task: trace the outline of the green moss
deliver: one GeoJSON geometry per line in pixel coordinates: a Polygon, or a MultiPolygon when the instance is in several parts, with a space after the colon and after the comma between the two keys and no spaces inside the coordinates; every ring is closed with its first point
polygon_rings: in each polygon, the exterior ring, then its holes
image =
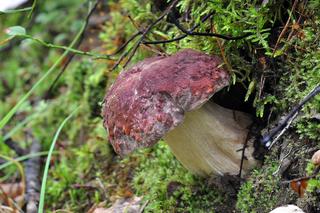
{"type": "Polygon", "coordinates": [[[107,163],[108,161],[106,156],[110,155],[106,144],[98,143],[95,140],[94,144],[88,143],[75,148],[69,148],[63,151],[60,148],[60,153],[58,156],[54,156],[54,162],[51,167],[47,184],[46,201],[47,199],[46,205],[51,207],[47,209],[58,209],[63,208],[78,212],[83,210],[90,202],[96,203],[97,202],[101,202],[105,199],[104,192],[97,186],[98,184],[94,181],[102,177],[100,170],[102,168],[103,163],[107,163]],[[97,157],[98,153],[100,155],[104,155],[104,160],[100,159],[98,162],[97,157]],[[89,196],[91,200],[87,200],[89,196]]]}
{"type": "MultiPolygon", "coordinates": [[[[280,88],[277,89],[283,92],[281,99],[279,97],[279,108],[283,107],[286,111],[292,108],[306,96],[313,89],[320,83],[320,64],[319,57],[320,59],[319,41],[316,41],[320,34],[318,30],[320,26],[320,20],[313,21],[314,27],[307,27],[300,32],[305,37],[303,39],[296,37],[287,45],[293,46],[300,51],[290,51],[283,75],[280,81],[280,88]]],[[[319,121],[315,116],[320,113],[320,96],[318,95],[305,105],[297,120],[294,124],[301,139],[310,139],[316,141],[320,141],[320,125],[319,121]]]]}
{"type": "Polygon", "coordinates": [[[205,212],[209,209],[215,209],[215,207],[221,203],[221,195],[214,189],[205,185],[204,180],[194,176],[185,169],[175,158],[166,144],[162,142],[160,142],[153,148],[142,151],[135,154],[140,160],[140,161],[135,171],[133,182],[134,189],[136,190],[137,195],[143,196],[143,199],[149,202],[145,209],[146,212],[156,212],[154,211],[171,212],[173,211],[178,212],[205,212]]]}
{"type": "MultiPolygon", "coordinates": [[[[16,117],[7,128],[13,127],[31,114],[36,117],[26,125],[41,143],[44,151],[48,149],[55,131],[63,119],[78,105],[82,106],[76,118],[66,125],[57,144],[60,154],[55,155],[49,175],[47,197],[46,203],[48,211],[58,208],[79,212],[103,200],[109,205],[118,197],[135,194],[142,196],[147,203],[145,212],[204,212],[216,210],[228,195],[223,195],[207,185],[205,180],[195,177],[183,168],[164,143],[160,143],[153,148],[140,151],[122,160],[113,156],[105,140],[107,136],[98,117],[105,90],[122,68],[119,66],[116,72],[106,74],[106,70],[110,70],[115,61],[105,61],[101,64],[85,59],[73,60],[58,83],[51,100],[39,101],[51,84],[56,75],[49,76],[46,83],[40,86],[33,97],[21,107],[16,117]],[[98,186],[93,184],[96,190],[92,191],[74,187],[74,184],[84,185],[94,183],[97,178],[100,182],[98,186]]],[[[254,103],[259,117],[265,116],[266,105],[273,105],[276,113],[286,112],[297,103],[314,87],[320,82],[319,61],[319,21],[313,18],[316,12],[303,16],[306,22],[290,40],[282,39],[275,55],[275,62],[280,62],[275,70],[261,68],[260,58],[265,58],[273,62],[270,57],[273,38],[268,30],[276,25],[282,28],[287,18],[288,10],[292,5],[286,1],[269,1],[265,6],[259,1],[222,0],[200,1],[181,0],[177,9],[183,12],[188,11],[186,16],[180,17],[181,23],[186,29],[200,23],[199,32],[206,32],[212,28],[210,21],[202,24],[200,20],[206,13],[215,12],[212,21],[217,33],[235,36],[250,32],[251,36],[242,40],[222,42],[222,46],[234,81],[241,82],[248,90],[247,97],[255,96],[254,103]],[[264,90],[263,77],[270,88],[264,90]]],[[[0,118],[8,111],[30,87],[56,59],[60,51],[47,49],[26,40],[8,53],[3,54],[5,59],[0,65],[0,118]]],[[[112,53],[138,29],[144,29],[160,15],[161,11],[157,11],[150,0],[122,0],[110,1],[108,13],[111,17],[105,24],[101,35],[104,45],[105,53],[112,53]],[[132,16],[133,22],[129,20],[128,15],[132,16]]],[[[83,17],[78,18],[80,10],[85,12],[84,1],[73,0],[71,1],[56,1],[37,5],[38,11],[34,24],[28,33],[47,41],[62,45],[68,43],[68,38],[76,32],[83,17]],[[68,14],[60,8],[67,8],[68,14]],[[50,24],[50,33],[46,30],[50,24]]],[[[247,182],[242,186],[238,196],[237,209],[242,212],[266,212],[274,206],[280,194],[279,179],[272,175],[276,165],[270,158],[261,169],[255,170],[247,182]]],[[[132,64],[160,52],[171,54],[185,48],[193,48],[207,53],[221,55],[221,51],[216,38],[189,36],[183,40],[163,45],[141,46],[131,61],[132,64]]],[[[313,117],[320,112],[319,95],[304,108],[303,114],[292,124],[302,138],[319,143],[319,121],[313,117]]],[[[164,20],[155,26],[148,36],[148,40],[160,40],[173,38],[182,34],[173,24],[164,20]]],[[[22,15],[6,17],[5,22],[0,21],[0,29],[20,23],[22,15]]],[[[319,188],[319,177],[310,180],[308,191],[314,191],[319,188]]],[[[10,156],[16,155],[1,143],[0,152],[10,156]]],[[[21,130],[13,136],[20,142],[24,142],[24,136],[21,130]]],[[[307,8],[312,9],[319,7],[317,1],[309,1],[307,8]]],[[[11,176],[17,173],[13,166],[4,171],[11,176]]],[[[291,20],[298,20],[301,13],[291,13],[291,20]]],[[[133,47],[133,42],[128,45],[129,49],[133,47]]],[[[266,66],[270,65],[268,60],[266,66]]]]}
{"type": "Polygon", "coordinates": [[[278,200],[279,196],[281,196],[280,187],[280,178],[272,174],[277,168],[277,163],[270,160],[266,160],[264,167],[259,169],[254,170],[250,176],[249,180],[241,186],[238,196],[236,208],[241,212],[248,213],[253,213],[268,212],[274,208],[278,200]]]}
{"type": "MultiPolygon", "coordinates": [[[[308,182],[307,191],[311,193],[315,192],[320,189],[320,174],[318,174],[313,178],[311,178],[308,182]]],[[[315,172],[318,168],[319,166],[314,165],[312,162],[308,162],[307,166],[306,167],[306,172],[307,176],[311,176],[315,174],[315,172]]]]}

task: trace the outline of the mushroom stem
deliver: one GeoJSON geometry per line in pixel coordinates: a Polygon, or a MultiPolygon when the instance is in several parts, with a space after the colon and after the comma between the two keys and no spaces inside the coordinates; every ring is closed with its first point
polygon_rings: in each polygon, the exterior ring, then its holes
{"type": "MultiPolygon", "coordinates": [[[[200,108],[196,110],[186,113],[184,122],[168,133],[165,137],[167,143],[178,160],[189,170],[193,173],[198,175],[205,176],[212,174],[218,174],[222,175],[228,173],[234,175],[239,173],[242,152],[238,150],[242,149],[247,137],[248,131],[248,127],[252,122],[251,118],[245,113],[224,108],[212,102],[208,102],[200,108]]],[[[246,150],[246,157],[243,166],[243,172],[245,173],[255,165],[257,161],[252,157],[253,147],[249,146],[246,150]]]]}

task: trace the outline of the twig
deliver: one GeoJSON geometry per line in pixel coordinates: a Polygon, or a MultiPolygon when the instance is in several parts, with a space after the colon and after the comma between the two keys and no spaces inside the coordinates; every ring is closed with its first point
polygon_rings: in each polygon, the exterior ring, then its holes
{"type": "MultiPolygon", "coordinates": [[[[225,50],[222,41],[221,43],[221,39],[217,38],[216,40],[219,48],[220,50],[221,55],[225,64],[227,68],[229,73],[232,73],[232,68],[225,54],[225,50]]],[[[211,26],[212,24],[211,29],[212,29],[215,34],[216,32],[216,30],[212,22],[211,26]]]]}
{"type": "Polygon", "coordinates": [[[77,189],[82,189],[91,190],[95,190],[99,187],[93,185],[87,184],[72,184],[71,187],[77,189]]]}
{"type": "Polygon", "coordinates": [[[273,51],[272,56],[273,57],[276,51],[280,41],[286,32],[289,26],[290,21],[292,12],[293,12],[296,7],[296,6],[298,2],[298,0],[295,0],[291,9],[291,11],[288,18],[286,23],[278,38],[273,51]]]}
{"type": "Polygon", "coordinates": [[[243,148],[240,150],[242,151],[241,155],[241,159],[239,171],[238,177],[241,178],[243,166],[244,161],[246,158],[245,154],[245,150],[247,147],[248,139],[248,135],[244,144],[243,143],[243,148]]]}
{"type": "Polygon", "coordinates": [[[127,41],[118,48],[119,49],[114,52],[115,53],[110,54],[110,56],[116,55],[124,50],[127,45],[139,35],[143,33],[140,31],[138,31],[130,37],[127,41]]]}
{"type": "Polygon", "coordinates": [[[289,127],[287,123],[292,122],[297,113],[301,110],[304,105],[320,92],[320,84],[319,84],[296,106],[292,109],[284,119],[279,124],[279,125],[274,128],[268,133],[262,136],[261,140],[260,138],[260,142],[264,147],[268,148],[270,147],[272,143],[271,142],[274,137],[280,132],[282,132],[279,134],[283,134],[284,132],[283,133],[284,128],[285,130],[289,127]]]}
{"type": "Polygon", "coordinates": [[[12,212],[16,212],[16,209],[15,209],[12,201],[3,189],[1,185],[0,186],[0,199],[9,207],[14,211],[12,212]]]}
{"type": "Polygon", "coordinates": [[[302,177],[293,179],[292,180],[282,181],[282,183],[288,183],[295,182],[303,180],[307,180],[317,177],[318,174],[316,173],[314,174],[313,174],[309,176],[302,177]]]}
{"type": "MultiPolygon", "coordinates": [[[[184,34],[182,35],[172,39],[167,40],[151,41],[143,41],[143,44],[163,44],[172,42],[177,41],[178,41],[187,37],[188,35],[186,34],[184,34]]],[[[214,14],[213,12],[212,12],[208,14],[201,19],[201,22],[204,22],[214,14]]],[[[201,25],[200,24],[199,22],[198,24],[195,24],[192,28],[191,27],[189,31],[192,32],[201,25]]]]}
{"type": "MultiPolygon", "coordinates": [[[[112,68],[111,70],[113,70],[122,62],[125,57],[129,54],[128,58],[123,67],[126,67],[129,63],[135,54],[137,50],[140,46],[142,44],[159,44],[172,42],[180,40],[188,36],[211,36],[224,39],[227,40],[236,40],[244,38],[250,35],[250,33],[245,34],[241,36],[234,37],[226,35],[223,35],[215,33],[209,33],[195,32],[193,31],[201,25],[199,24],[194,25],[190,30],[188,30],[184,29],[175,17],[171,17],[172,22],[174,23],[176,27],[184,33],[184,35],[179,36],[173,39],[168,40],[156,41],[145,41],[145,39],[147,35],[155,25],[159,23],[166,15],[170,15],[171,12],[175,7],[178,2],[178,0],[174,0],[158,18],[143,31],[141,37],[131,49],[124,53],[122,55],[115,64],[112,68]]],[[[212,12],[208,14],[200,21],[204,22],[215,13],[212,12]]]]}
{"type": "MultiPolygon", "coordinates": [[[[248,142],[249,138],[249,133],[251,132],[249,132],[246,137],[245,143],[243,144],[243,148],[240,150],[242,151],[241,155],[241,159],[239,172],[238,177],[241,178],[243,166],[244,161],[246,158],[245,154],[245,150],[247,147],[248,142]]],[[[253,126],[253,124],[251,124],[249,128],[251,130],[253,126]]]]}
{"type": "MultiPolygon", "coordinates": [[[[270,141],[270,144],[268,148],[269,149],[271,149],[273,145],[277,142],[282,135],[287,131],[291,124],[293,120],[297,117],[298,113],[297,111],[292,117],[288,120],[286,125],[282,130],[276,137],[271,143],[270,141]]],[[[265,145],[268,146],[268,144],[265,145]]]]}
{"type": "Polygon", "coordinates": [[[3,142],[11,149],[19,156],[21,156],[25,154],[26,152],[23,148],[19,146],[17,142],[15,142],[10,138],[7,139],[3,142]]]}
{"type": "Polygon", "coordinates": [[[66,50],[70,52],[71,53],[86,56],[90,56],[94,58],[92,59],[111,59],[109,55],[105,54],[99,54],[87,51],[83,51],[70,47],[59,45],[48,43],[40,39],[34,37],[30,35],[18,35],[18,36],[26,39],[30,39],[46,47],[50,48],[66,50]]]}
{"type": "MultiPolygon", "coordinates": [[[[62,75],[65,71],[68,66],[71,62],[75,55],[75,53],[70,53],[70,55],[67,61],[56,77],[51,85],[47,91],[44,97],[47,99],[49,98],[52,91],[54,87],[62,75]]],[[[143,33],[140,31],[138,31],[134,34],[124,43],[114,52],[110,54],[103,55],[103,56],[108,57],[114,56],[118,54],[124,50],[130,42],[131,42],[139,35],[143,33]]],[[[97,7],[101,0],[97,0],[95,4],[92,9],[87,16],[85,22],[85,29],[82,33],[78,43],[77,44],[75,49],[77,49],[80,45],[84,39],[84,36],[90,19],[97,7]]],[[[120,57],[116,63],[118,65],[121,61],[127,54],[127,52],[125,55],[120,57]]]]}
{"type": "Polygon", "coordinates": [[[292,148],[290,148],[290,149],[286,155],[280,159],[279,165],[276,171],[272,173],[274,174],[272,175],[275,175],[279,172],[283,162],[290,154],[292,150],[292,148]]]}
{"type": "MultiPolygon", "coordinates": [[[[22,190],[21,194],[24,195],[25,193],[25,177],[23,169],[20,163],[17,161],[11,158],[0,154],[0,157],[3,158],[8,161],[12,161],[17,167],[20,173],[21,177],[22,189],[20,190],[22,190]]],[[[10,198],[8,199],[12,202],[9,202],[14,205],[14,208],[12,209],[18,210],[20,213],[21,211],[19,207],[15,202],[11,201],[11,199],[10,198]]],[[[1,186],[0,187],[0,191],[3,192],[3,190],[1,186]]],[[[0,193],[0,195],[2,195],[6,196],[6,194],[0,193]]],[[[14,212],[16,212],[15,210],[14,212]]],[[[11,205],[10,206],[11,208],[11,205]]]]}
{"type": "MultiPolygon", "coordinates": [[[[303,6],[301,10],[302,11],[299,11],[300,16],[299,17],[296,23],[297,24],[299,24],[302,19],[302,17],[308,2],[308,0],[305,0],[303,4],[303,6]]],[[[294,28],[291,28],[291,32],[289,34],[287,38],[287,41],[291,41],[289,40],[291,39],[294,32],[294,28]]]]}
{"type": "Polygon", "coordinates": [[[169,12],[170,14],[171,9],[177,4],[179,0],[174,0],[159,17],[144,30],[141,36],[134,46],[133,48],[123,54],[116,63],[113,67],[112,70],[114,70],[122,61],[128,54],[130,51],[130,54],[127,60],[124,65],[125,68],[129,63],[133,57],[135,53],[139,47],[141,43],[142,43],[146,36],[154,26],[160,22],[169,12]]]}
{"type": "MultiPolygon", "coordinates": [[[[74,53],[70,53],[70,55],[67,60],[63,67],[59,72],[51,84],[49,88],[46,93],[45,92],[44,98],[47,99],[50,97],[50,93],[51,94],[54,87],[62,75],[65,71],[68,66],[71,62],[75,55],[74,53]]],[[[84,38],[84,37],[90,18],[93,14],[93,13],[97,7],[98,4],[100,0],[97,0],[92,8],[88,14],[85,20],[85,24],[84,29],[81,33],[80,37],[76,45],[76,49],[80,46],[84,38]]]]}
{"type": "MultiPolygon", "coordinates": [[[[224,35],[215,33],[207,33],[195,32],[193,31],[201,25],[199,24],[197,24],[188,30],[184,29],[181,24],[180,24],[176,18],[172,18],[172,20],[176,27],[184,33],[184,34],[172,39],[155,41],[145,41],[142,43],[147,44],[163,44],[181,40],[187,37],[188,36],[208,36],[215,37],[227,40],[237,40],[242,39],[252,34],[248,33],[241,36],[233,37],[228,35],[224,35]]],[[[213,12],[212,12],[208,14],[200,21],[203,22],[204,22],[215,13],[213,12]]]]}
{"type": "Polygon", "coordinates": [[[145,203],[144,201],[144,204],[140,207],[139,212],[139,213],[143,213],[146,206],[148,205],[149,201],[148,199],[145,203]]]}
{"type": "MultiPolygon", "coordinates": [[[[25,163],[26,183],[26,212],[29,213],[36,213],[37,211],[38,204],[39,200],[40,182],[39,178],[40,166],[40,156],[32,158],[31,158],[25,163]]],[[[30,154],[34,154],[40,152],[41,147],[39,141],[32,137],[32,143],[30,149],[30,154]]],[[[29,137],[31,136],[29,133],[29,137]]]]}
{"type": "Polygon", "coordinates": [[[177,28],[187,35],[194,36],[202,36],[215,37],[227,40],[237,40],[242,39],[251,35],[251,33],[247,33],[243,35],[234,37],[228,35],[224,35],[215,33],[210,33],[196,32],[184,29],[182,25],[181,25],[177,19],[173,19],[173,22],[177,28]]]}

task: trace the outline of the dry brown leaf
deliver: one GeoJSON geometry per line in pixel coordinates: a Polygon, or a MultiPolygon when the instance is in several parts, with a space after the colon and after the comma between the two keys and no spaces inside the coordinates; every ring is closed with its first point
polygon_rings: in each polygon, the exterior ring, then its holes
{"type": "Polygon", "coordinates": [[[20,181],[19,183],[10,183],[0,184],[0,186],[6,194],[9,197],[13,199],[14,199],[22,194],[23,189],[23,185],[20,181]]]}
{"type": "Polygon", "coordinates": [[[140,213],[142,208],[142,202],[141,204],[142,198],[143,197],[135,197],[135,196],[131,198],[122,198],[117,200],[111,207],[107,208],[103,208],[99,207],[94,210],[93,213],[125,213],[123,212],[130,213],[140,213]]]}

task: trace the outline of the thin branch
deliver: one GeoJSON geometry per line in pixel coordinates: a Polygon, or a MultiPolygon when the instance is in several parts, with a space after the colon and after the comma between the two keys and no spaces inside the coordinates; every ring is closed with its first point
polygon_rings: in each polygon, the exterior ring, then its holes
{"type": "MultiPolygon", "coordinates": [[[[71,62],[75,55],[74,53],[71,53],[70,56],[65,64],[58,74],[49,88],[46,93],[44,97],[47,99],[50,97],[50,93],[51,94],[54,87],[62,75],[65,71],[68,66],[71,62]]],[[[130,42],[131,42],[139,35],[143,33],[140,31],[138,31],[134,34],[124,43],[113,53],[106,55],[102,55],[105,56],[114,56],[118,54],[124,50],[130,42]]],[[[76,46],[79,47],[82,42],[84,38],[85,32],[88,25],[90,19],[97,7],[101,0],[97,0],[91,11],[88,14],[85,21],[85,29],[82,34],[80,39],[76,46]]],[[[128,53],[121,55],[120,57],[116,63],[116,66],[113,66],[115,67],[119,65],[119,64],[128,53]]],[[[113,70],[115,68],[112,68],[112,69],[113,70]]]]}
{"type": "MultiPolygon", "coordinates": [[[[167,40],[151,41],[143,41],[143,44],[161,44],[168,43],[181,40],[188,36],[189,35],[186,34],[179,36],[175,38],[167,40]]],[[[201,19],[201,22],[204,22],[214,14],[214,12],[212,12],[208,14],[201,19]]],[[[198,24],[195,24],[192,28],[191,27],[189,31],[192,32],[201,25],[200,24],[199,22],[198,24]]]]}
{"type": "MultiPolygon", "coordinates": [[[[74,53],[70,53],[70,55],[67,60],[63,67],[59,72],[55,78],[51,85],[47,91],[44,96],[45,99],[48,99],[50,96],[54,87],[62,75],[65,71],[68,66],[71,62],[75,55],[74,53]]],[[[84,29],[81,33],[80,37],[76,45],[76,48],[78,48],[81,44],[84,39],[84,36],[89,23],[90,18],[93,14],[100,0],[97,0],[90,11],[89,12],[87,16],[86,16],[84,29]]]]}
{"type": "MultiPolygon", "coordinates": [[[[221,55],[225,64],[227,68],[229,73],[232,73],[232,68],[230,63],[229,63],[225,53],[225,50],[223,44],[219,38],[216,39],[219,49],[220,49],[220,51],[221,55]]],[[[212,22],[211,24],[211,28],[214,33],[216,33],[216,30],[212,22]]]]}
{"type": "Polygon", "coordinates": [[[4,143],[11,149],[19,156],[21,156],[25,154],[27,152],[16,142],[14,142],[11,138],[7,138],[9,139],[4,140],[4,143]]]}
{"type": "Polygon", "coordinates": [[[48,43],[40,39],[32,37],[31,35],[20,35],[18,36],[26,39],[30,39],[46,47],[50,48],[66,50],[74,54],[76,54],[86,56],[90,56],[94,58],[95,59],[110,59],[110,56],[106,54],[99,54],[87,51],[83,51],[69,47],[61,45],[51,44],[53,43],[48,43]]]}
{"type": "Polygon", "coordinates": [[[129,63],[135,54],[140,45],[142,40],[144,39],[142,37],[139,42],[136,43],[131,52],[126,62],[123,67],[125,68],[129,63]]]}
{"type": "Polygon", "coordinates": [[[262,136],[262,137],[259,142],[267,148],[269,148],[270,147],[272,143],[271,142],[274,137],[280,132],[288,126],[288,123],[292,122],[293,119],[292,118],[301,110],[303,106],[315,96],[320,93],[320,84],[319,84],[296,106],[292,109],[284,119],[284,120],[279,123],[279,125],[274,128],[268,133],[262,136]]]}
{"type": "Polygon", "coordinates": [[[295,182],[303,180],[307,180],[312,179],[317,177],[318,173],[317,171],[316,173],[309,176],[308,176],[297,178],[290,180],[282,181],[282,183],[288,183],[295,182]]]}
{"type": "Polygon", "coordinates": [[[143,33],[139,31],[138,31],[133,35],[123,44],[118,48],[119,49],[114,52],[115,53],[110,54],[110,56],[116,55],[117,54],[124,50],[128,44],[138,36],[139,35],[143,33]]]}
{"type": "Polygon", "coordinates": [[[218,34],[214,33],[207,33],[197,32],[193,32],[187,35],[195,36],[199,36],[214,37],[220,38],[226,40],[239,40],[249,36],[250,34],[251,36],[251,33],[247,33],[243,35],[234,37],[227,35],[218,34]]]}
{"type": "Polygon", "coordinates": [[[183,34],[185,35],[182,35],[178,37],[171,39],[166,40],[150,41],[143,41],[143,44],[164,44],[173,42],[181,40],[187,37],[189,35],[183,34]]]}
{"type": "Polygon", "coordinates": [[[291,15],[296,7],[298,2],[298,0],[295,0],[291,9],[289,16],[285,25],[278,38],[273,51],[272,56],[273,57],[278,47],[278,45],[280,41],[286,32],[289,26],[290,21],[291,19],[291,15]]]}
{"type": "Polygon", "coordinates": [[[280,138],[289,128],[294,119],[297,117],[298,113],[297,111],[286,123],[286,125],[281,131],[270,144],[268,148],[269,149],[273,148],[272,147],[280,138]]]}
{"type": "MultiPolygon", "coordinates": [[[[183,39],[188,36],[202,36],[215,37],[220,38],[226,40],[239,40],[249,36],[250,35],[252,35],[250,33],[246,33],[246,34],[240,36],[234,37],[228,35],[224,35],[216,33],[209,33],[195,32],[193,31],[201,25],[198,23],[188,30],[187,30],[181,25],[177,19],[173,17],[171,20],[179,30],[183,32],[184,34],[172,39],[155,41],[145,41],[142,43],[147,44],[163,44],[178,41],[183,39]]],[[[213,12],[212,12],[208,14],[201,20],[202,24],[204,22],[215,13],[213,12]]]]}
{"type": "Polygon", "coordinates": [[[254,124],[253,123],[248,127],[249,131],[246,137],[245,143],[244,143],[242,148],[240,150],[236,150],[238,151],[236,152],[241,151],[241,157],[240,166],[239,170],[238,177],[241,178],[243,168],[244,160],[248,159],[247,158],[245,155],[245,150],[248,146],[249,139],[251,135],[252,131],[251,133],[254,124]]]}
{"type": "Polygon", "coordinates": [[[144,30],[141,36],[137,42],[132,49],[131,49],[126,53],[124,53],[113,67],[112,70],[114,70],[122,61],[129,52],[131,52],[129,56],[127,61],[125,63],[124,67],[126,67],[129,63],[133,57],[135,53],[139,47],[143,42],[143,41],[148,33],[150,32],[152,28],[160,22],[165,16],[169,14],[172,9],[173,8],[175,7],[179,0],[174,0],[159,17],[144,30]]]}
{"type": "Polygon", "coordinates": [[[122,54],[114,65],[111,69],[113,71],[121,62],[131,51],[133,48],[130,48],[129,50],[122,53],[122,54]]]}
{"type": "MultiPolygon", "coordinates": [[[[26,212],[29,213],[36,213],[39,200],[40,182],[39,178],[40,168],[41,163],[40,162],[40,156],[32,158],[31,158],[25,163],[26,183],[26,212]]],[[[30,149],[30,153],[28,154],[34,154],[40,152],[41,147],[39,141],[32,137],[32,143],[30,149]]]]}
{"type": "Polygon", "coordinates": [[[278,174],[282,166],[283,161],[289,156],[292,150],[292,147],[291,147],[287,154],[280,159],[279,165],[275,172],[272,173],[274,176],[278,174]]]}
{"type": "MultiPolygon", "coordinates": [[[[250,33],[246,33],[246,34],[240,36],[234,37],[228,35],[224,35],[215,33],[211,33],[195,32],[192,30],[187,30],[179,23],[178,19],[173,19],[173,23],[174,23],[176,27],[184,33],[191,36],[208,36],[215,37],[227,40],[238,40],[246,37],[250,35],[250,33]]],[[[210,16],[213,15],[211,12],[210,16]]]]}

